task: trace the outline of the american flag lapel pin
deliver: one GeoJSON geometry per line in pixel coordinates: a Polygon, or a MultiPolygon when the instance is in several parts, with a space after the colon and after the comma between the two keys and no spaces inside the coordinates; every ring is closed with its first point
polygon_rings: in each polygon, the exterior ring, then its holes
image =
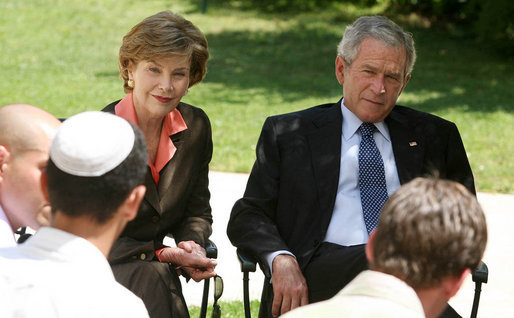
{"type": "Polygon", "coordinates": [[[409,141],[409,146],[413,147],[418,145],[416,141],[411,141],[410,143],[409,141]]]}

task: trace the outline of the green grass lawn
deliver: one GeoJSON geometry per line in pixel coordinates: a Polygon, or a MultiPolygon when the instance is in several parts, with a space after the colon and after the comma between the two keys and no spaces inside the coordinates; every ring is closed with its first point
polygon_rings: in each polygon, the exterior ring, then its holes
{"type": "MultiPolygon", "coordinates": [[[[381,7],[362,9],[348,5],[331,8],[325,11],[298,15],[273,15],[238,9],[234,0],[231,6],[210,0],[208,14],[200,13],[201,1],[175,0],[120,1],[116,0],[55,0],[2,0],[0,6],[0,105],[17,102],[31,103],[48,110],[58,117],[65,117],[86,110],[97,110],[124,95],[117,69],[117,52],[123,36],[132,26],[148,15],[167,9],[180,13],[200,27],[208,37],[211,53],[208,74],[204,82],[191,89],[185,101],[201,107],[208,113],[213,126],[214,154],[211,169],[220,171],[249,172],[255,158],[254,149],[264,119],[270,115],[297,110],[324,103],[337,101],[343,92],[334,75],[335,49],[345,25],[360,14],[381,12],[381,7]]],[[[414,34],[418,51],[418,59],[411,80],[400,100],[401,104],[436,114],[455,122],[459,128],[474,172],[478,191],[514,193],[514,163],[512,159],[514,132],[514,60],[496,54],[457,31],[441,31],[405,26],[414,34]]]]}
{"type": "MultiPolygon", "coordinates": [[[[221,313],[222,313],[221,317],[232,318],[245,318],[244,311],[244,306],[242,301],[238,301],[226,302],[221,301],[219,304],[221,309],[221,313]]],[[[250,303],[251,311],[251,317],[258,317],[259,308],[260,302],[256,300],[252,300],[250,303]]],[[[200,311],[200,307],[196,306],[189,306],[189,311],[191,318],[199,317],[200,311]]],[[[207,314],[206,317],[211,317],[212,303],[209,303],[207,310],[207,314]]]]}

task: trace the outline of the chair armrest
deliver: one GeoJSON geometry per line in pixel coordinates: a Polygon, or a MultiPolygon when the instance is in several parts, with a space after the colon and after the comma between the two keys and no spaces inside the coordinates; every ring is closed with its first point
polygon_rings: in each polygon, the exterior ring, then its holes
{"type": "Polygon", "coordinates": [[[487,265],[483,262],[481,262],[478,267],[478,268],[473,271],[472,275],[472,279],[474,282],[487,283],[488,279],[488,269],[487,265]]]}
{"type": "Polygon", "coordinates": [[[256,266],[257,260],[252,256],[250,254],[239,249],[238,248],[236,252],[239,261],[241,265],[241,271],[244,272],[255,272],[256,270],[256,266]]]}
{"type": "Polygon", "coordinates": [[[205,247],[206,253],[206,257],[216,259],[218,255],[218,251],[217,247],[214,242],[213,242],[210,240],[208,240],[205,247]]]}

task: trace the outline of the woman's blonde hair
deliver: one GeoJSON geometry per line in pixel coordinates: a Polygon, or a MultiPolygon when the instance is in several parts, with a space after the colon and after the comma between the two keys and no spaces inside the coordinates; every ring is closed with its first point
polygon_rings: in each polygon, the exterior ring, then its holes
{"type": "Polygon", "coordinates": [[[162,11],[145,19],[133,27],[123,38],[122,44],[119,51],[119,67],[120,75],[124,82],[124,89],[126,93],[132,92],[132,88],[128,86],[128,67],[130,62],[136,64],[143,60],[153,60],[177,55],[190,57],[190,78],[189,87],[190,87],[202,81],[206,73],[206,64],[209,57],[208,46],[207,41],[203,33],[193,24],[179,15],[168,11],[162,11]]]}

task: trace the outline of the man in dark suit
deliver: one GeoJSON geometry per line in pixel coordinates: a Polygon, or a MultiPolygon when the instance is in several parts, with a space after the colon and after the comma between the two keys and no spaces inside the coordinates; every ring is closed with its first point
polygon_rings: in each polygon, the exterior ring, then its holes
{"type": "Polygon", "coordinates": [[[475,194],[473,177],[459,133],[454,124],[432,115],[395,104],[410,78],[416,55],[412,35],[384,17],[361,17],[348,27],[339,46],[335,66],[336,77],[343,88],[343,98],[338,103],[321,105],[298,112],[270,117],[265,122],[257,146],[257,159],[250,175],[244,197],[235,203],[226,232],[234,245],[256,257],[269,280],[265,280],[260,311],[260,317],[277,316],[299,306],[330,298],[367,266],[364,250],[364,246],[375,226],[381,206],[390,195],[403,184],[418,176],[434,174],[460,182],[475,194]]]}

